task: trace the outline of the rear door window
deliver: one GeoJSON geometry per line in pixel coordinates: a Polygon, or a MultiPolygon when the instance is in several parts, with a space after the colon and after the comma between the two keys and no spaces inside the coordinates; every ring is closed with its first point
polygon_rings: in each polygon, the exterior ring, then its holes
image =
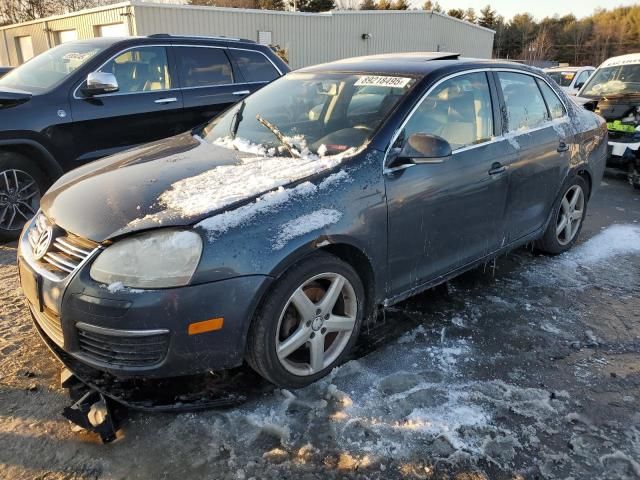
{"type": "Polygon", "coordinates": [[[508,129],[512,131],[524,130],[538,127],[548,120],[548,114],[546,106],[541,93],[533,76],[524,74],[508,72],[498,72],[498,76],[503,93],[506,109],[508,129]]]}
{"type": "Polygon", "coordinates": [[[179,74],[182,82],[182,87],[202,87],[223,85],[227,85],[233,83],[233,75],[231,65],[227,56],[223,48],[203,47],[180,47],[175,47],[175,51],[179,74]]]}
{"type": "Polygon", "coordinates": [[[230,49],[229,51],[240,72],[243,76],[246,82],[269,82],[279,77],[279,73],[269,59],[265,55],[260,52],[246,50],[230,49]]]}
{"type": "Polygon", "coordinates": [[[548,107],[552,119],[560,118],[564,116],[566,112],[564,106],[556,94],[543,80],[537,79],[538,84],[548,107]]]}

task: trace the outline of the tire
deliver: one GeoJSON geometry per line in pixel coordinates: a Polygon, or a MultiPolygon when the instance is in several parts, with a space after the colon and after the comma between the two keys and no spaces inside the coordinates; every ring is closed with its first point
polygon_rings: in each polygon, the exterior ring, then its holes
{"type": "Polygon", "coordinates": [[[550,222],[544,234],[535,244],[537,249],[547,254],[556,255],[567,251],[575,244],[582,228],[586,215],[589,196],[589,185],[583,177],[576,175],[567,183],[563,187],[562,193],[554,205],[550,222]],[[568,218],[574,219],[569,223],[568,218]]]}
{"type": "Polygon", "coordinates": [[[323,252],[317,252],[294,265],[281,276],[263,300],[251,324],[247,340],[246,359],[250,366],[263,377],[277,386],[288,388],[301,388],[324,376],[343,361],[357,340],[365,309],[365,292],[361,279],[351,266],[334,256],[323,252]],[[338,292],[330,297],[324,296],[327,291],[338,292]]]}
{"type": "Polygon", "coordinates": [[[0,242],[5,242],[17,239],[26,222],[36,213],[39,207],[40,199],[47,187],[46,177],[43,171],[33,162],[22,154],[11,152],[0,152],[0,242]]]}

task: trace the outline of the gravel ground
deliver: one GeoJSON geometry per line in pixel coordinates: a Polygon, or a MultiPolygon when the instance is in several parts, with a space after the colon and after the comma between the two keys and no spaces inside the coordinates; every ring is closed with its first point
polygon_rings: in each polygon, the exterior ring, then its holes
{"type": "Polygon", "coordinates": [[[0,477],[13,479],[258,478],[448,478],[460,480],[485,479],[640,479],[640,252],[640,195],[622,182],[607,178],[592,203],[579,246],[565,255],[549,259],[522,248],[484,268],[469,272],[444,287],[423,294],[389,310],[363,338],[355,358],[318,383],[302,390],[249,394],[249,400],[239,408],[190,414],[134,414],[125,425],[117,442],[103,446],[92,433],[74,432],[59,413],[70,401],[58,385],[59,365],[36,336],[19,291],[14,245],[0,246],[0,477]]]}

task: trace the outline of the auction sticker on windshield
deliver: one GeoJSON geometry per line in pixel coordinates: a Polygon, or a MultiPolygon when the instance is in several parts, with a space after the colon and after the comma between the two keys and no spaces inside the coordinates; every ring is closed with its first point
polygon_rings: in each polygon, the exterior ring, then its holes
{"type": "Polygon", "coordinates": [[[403,88],[409,84],[412,79],[407,77],[378,76],[364,76],[355,82],[354,86],[375,86],[388,87],[403,88]]]}

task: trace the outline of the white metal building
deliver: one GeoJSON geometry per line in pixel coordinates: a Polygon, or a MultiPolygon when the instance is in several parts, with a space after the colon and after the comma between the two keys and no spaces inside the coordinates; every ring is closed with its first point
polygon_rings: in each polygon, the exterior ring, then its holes
{"type": "Polygon", "coordinates": [[[494,31],[438,13],[419,10],[397,11],[336,11],[324,13],[307,13],[192,6],[131,0],[126,2],[18,24],[0,27],[0,65],[19,65],[33,56],[66,41],[103,36],[146,35],[157,33],[204,35],[221,35],[245,38],[284,48],[287,52],[291,67],[296,68],[348,57],[379,53],[418,51],[441,51],[458,52],[465,56],[487,58],[491,56],[494,31]]]}

